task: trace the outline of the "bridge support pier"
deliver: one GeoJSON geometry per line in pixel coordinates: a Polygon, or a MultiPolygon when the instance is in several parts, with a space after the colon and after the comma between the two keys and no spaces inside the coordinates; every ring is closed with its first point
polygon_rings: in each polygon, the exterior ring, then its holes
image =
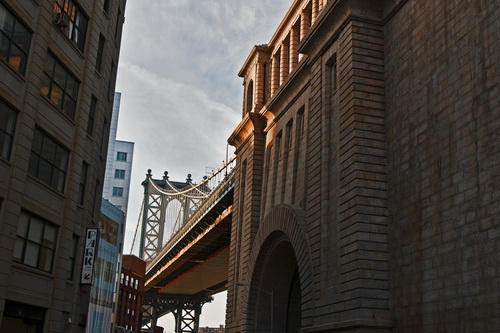
{"type": "Polygon", "coordinates": [[[199,319],[203,305],[212,301],[212,297],[202,296],[176,295],[156,293],[154,294],[146,294],[143,303],[143,313],[142,324],[145,328],[141,332],[154,332],[159,318],[168,313],[173,313],[175,320],[175,333],[198,333],[199,323],[199,319]]]}

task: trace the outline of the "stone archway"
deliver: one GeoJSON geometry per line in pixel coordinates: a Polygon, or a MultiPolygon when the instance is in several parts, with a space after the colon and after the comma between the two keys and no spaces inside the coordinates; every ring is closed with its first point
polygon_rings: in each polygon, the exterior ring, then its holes
{"type": "Polygon", "coordinates": [[[255,291],[256,296],[255,303],[255,313],[254,332],[286,332],[293,333],[298,332],[301,326],[301,294],[297,263],[291,244],[284,234],[278,232],[270,238],[271,245],[263,256],[264,256],[262,265],[259,276],[254,278],[259,281],[258,286],[255,291]]]}
{"type": "Polygon", "coordinates": [[[312,312],[312,266],[302,219],[296,210],[288,206],[283,205],[275,208],[262,222],[253,245],[251,256],[251,287],[248,308],[249,313],[247,324],[250,332],[294,333],[307,326],[312,312]]]}

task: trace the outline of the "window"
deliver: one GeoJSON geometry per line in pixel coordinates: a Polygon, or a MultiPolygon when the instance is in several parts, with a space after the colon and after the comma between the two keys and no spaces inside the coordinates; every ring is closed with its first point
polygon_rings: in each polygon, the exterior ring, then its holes
{"type": "Polygon", "coordinates": [[[100,142],[100,146],[99,148],[101,156],[105,156],[105,155],[107,152],[107,145],[109,136],[108,127],[108,120],[106,119],[104,119],[101,133],[102,133],[100,142]]]}
{"type": "Polygon", "coordinates": [[[12,109],[6,104],[0,100],[0,156],[9,159],[11,152],[13,143],[13,139],[16,123],[17,116],[17,112],[12,109]]]}
{"type": "Polygon", "coordinates": [[[34,134],[29,164],[29,172],[34,176],[61,192],[64,191],[65,182],[68,165],[69,155],[69,151],[47,135],[37,128],[36,127],[34,134]]]}
{"type": "Polygon", "coordinates": [[[93,94],[91,100],[91,101],[87,126],[87,134],[90,136],[94,135],[93,134],[94,125],[95,121],[95,116],[97,105],[97,99],[93,94]]]}
{"type": "Polygon", "coordinates": [[[112,97],[111,96],[111,93],[114,92],[114,83],[113,78],[115,77],[114,72],[115,74],[115,64],[113,60],[111,63],[110,78],[109,76],[108,87],[108,98],[112,97]]]}
{"type": "Polygon", "coordinates": [[[0,3],[0,58],[7,62],[12,66],[20,73],[24,75],[25,73],[31,38],[31,33],[24,24],[23,24],[18,20],[0,3]]]}
{"type": "Polygon", "coordinates": [[[251,79],[247,86],[246,103],[246,113],[248,113],[252,111],[254,104],[253,86],[253,82],[251,79]]]}
{"type": "Polygon", "coordinates": [[[121,197],[123,196],[123,188],[121,187],[113,187],[113,191],[112,196],[121,197]]]}
{"type": "Polygon", "coordinates": [[[76,257],[78,245],[78,240],[79,240],[78,236],[74,234],[72,238],[72,250],[71,254],[69,258],[70,262],[70,269],[69,274],[67,279],[69,280],[73,280],[75,268],[76,257]]]}
{"type": "Polygon", "coordinates": [[[56,0],[54,4],[54,9],[55,17],[54,22],[68,38],[74,42],[81,51],[83,51],[84,47],[88,22],[88,19],[76,1],[70,0],[56,0]]]}
{"type": "Polygon", "coordinates": [[[116,160],[119,161],[126,161],[127,159],[127,153],[125,152],[117,152],[117,156],[116,160]]]}
{"type": "Polygon", "coordinates": [[[96,69],[99,73],[101,71],[102,63],[103,58],[104,54],[105,39],[102,34],[101,34],[99,38],[99,42],[98,46],[96,62],[96,69]]]}
{"type": "Polygon", "coordinates": [[[103,266],[103,270],[102,274],[101,279],[106,282],[112,282],[113,274],[113,265],[112,263],[108,261],[104,261],[103,266]]]}
{"type": "Polygon", "coordinates": [[[124,179],[125,177],[125,170],[119,169],[115,169],[115,178],[120,179],[124,179]]]}
{"type": "Polygon", "coordinates": [[[25,212],[21,212],[20,218],[17,230],[17,234],[14,252],[14,259],[26,265],[48,272],[52,271],[53,262],[57,236],[58,231],[58,227],[48,222],[25,212]]]}
{"type": "Polygon", "coordinates": [[[94,191],[94,196],[92,205],[91,210],[93,219],[94,218],[98,210],[95,208],[99,205],[100,206],[101,195],[100,194],[100,181],[97,179],[96,179],[94,191]]]}
{"type": "Polygon", "coordinates": [[[103,8],[106,13],[109,11],[110,0],[104,0],[103,8]]]}
{"type": "Polygon", "coordinates": [[[78,196],[78,204],[83,205],[84,202],[86,185],[88,171],[89,165],[85,162],[83,162],[80,177],[79,189],[78,196]]]}
{"type": "Polygon", "coordinates": [[[74,118],[76,107],[76,103],[78,94],[79,84],[75,77],[57,60],[50,53],[47,60],[45,63],[43,84],[41,89],[41,93],[48,98],[59,108],[72,118],[74,118]]]}
{"type": "Polygon", "coordinates": [[[121,18],[122,14],[121,13],[121,9],[119,9],[117,14],[115,30],[115,37],[114,35],[115,41],[116,41],[119,34],[118,34],[121,24],[121,18]]]}
{"type": "Polygon", "coordinates": [[[331,60],[330,59],[328,66],[329,64],[330,79],[329,77],[331,93],[334,94],[337,90],[337,66],[336,55],[334,55],[331,60]]]}

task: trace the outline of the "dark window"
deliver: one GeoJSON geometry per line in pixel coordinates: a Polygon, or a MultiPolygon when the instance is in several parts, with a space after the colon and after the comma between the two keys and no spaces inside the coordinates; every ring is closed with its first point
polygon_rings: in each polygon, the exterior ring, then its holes
{"type": "Polygon", "coordinates": [[[81,51],[83,51],[84,47],[88,22],[88,19],[83,12],[81,8],[76,1],[70,0],[56,0],[54,4],[54,14],[55,12],[54,22],[68,38],[74,42],[81,51]]]}
{"type": "Polygon", "coordinates": [[[29,172],[36,177],[61,192],[64,191],[65,182],[68,165],[69,155],[69,151],[61,145],[37,128],[36,127],[34,134],[29,165],[29,172]]]}
{"type": "Polygon", "coordinates": [[[125,177],[125,170],[119,169],[115,169],[115,178],[120,179],[124,179],[125,177]]]}
{"type": "Polygon", "coordinates": [[[334,55],[330,61],[329,66],[330,75],[329,82],[330,80],[330,85],[331,93],[334,94],[337,90],[337,66],[336,55],[334,55]]]}
{"type": "Polygon", "coordinates": [[[110,78],[109,76],[108,87],[108,98],[111,98],[111,94],[114,87],[114,82],[113,78],[116,76],[114,75],[115,69],[115,64],[113,60],[111,63],[110,78]]]}
{"type": "Polygon", "coordinates": [[[92,205],[91,210],[93,219],[94,218],[98,210],[96,208],[98,204],[100,205],[101,196],[100,195],[100,181],[97,179],[95,183],[94,194],[94,196],[92,205]]]}
{"type": "Polygon", "coordinates": [[[0,99],[0,156],[6,158],[6,159],[10,158],[11,150],[12,150],[13,138],[16,124],[17,112],[15,111],[2,101],[0,99]]]}
{"type": "Polygon", "coordinates": [[[108,138],[109,138],[108,127],[108,123],[107,119],[104,119],[103,123],[101,140],[100,142],[100,146],[99,151],[100,149],[101,156],[105,156],[105,155],[107,152],[108,151],[104,148],[107,148],[108,138]]]}
{"type": "Polygon", "coordinates": [[[110,1],[111,0],[104,0],[103,8],[106,13],[109,11],[110,1]]]}
{"type": "Polygon", "coordinates": [[[105,38],[101,35],[100,34],[98,48],[97,52],[96,65],[96,69],[99,73],[101,70],[103,57],[104,57],[105,38]]]}
{"type": "Polygon", "coordinates": [[[252,111],[254,104],[253,82],[251,79],[248,84],[246,98],[246,113],[248,113],[252,111]]]}
{"type": "Polygon", "coordinates": [[[0,3],[0,58],[8,63],[12,66],[20,73],[24,75],[25,73],[31,38],[31,33],[24,24],[23,24],[18,20],[0,3]]]}
{"type": "Polygon", "coordinates": [[[93,95],[92,95],[89,112],[89,114],[87,126],[87,134],[90,136],[92,136],[94,127],[96,110],[97,106],[97,98],[93,95]]]}
{"type": "Polygon", "coordinates": [[[121,9],[119,9],[117,14],[115,30],[115,35],[114,37],[116,42],[118,34],[121,24],[121,18],[122,14],[121,13],[121,9]]]}
{"type": "Polygon", "coordinates": [[[45,70],[44,68],[45,75],[41,89],[41,93],[51,100],[56,106],[62,110],[73,119],[75,114],[77,97],[78,95],[79,84],[75,77],[58,61],[50,53],[47,60],[45,63],[45,70]]]}
{"type": "Polygon", "coordinates": [[[77,235],[74,234],[72,238],[72,245],[71,254],[69,258],[70,262],[70,269],[68,277],[68,280],[73,280],[74,276],[76,259],[78,244],[79,239],[77,235]]]}
{"type": "Polygon", "coordinates": [[[126,161],[127,159],[127,153],[125,152],[117,152],[117,161],[126,161]]]}
{"type": "Polygon", "coordinates": [[[57,239],[58,227],[46,221],[25,212],[21,212],[17,231],[17,235],[14,252],[14,259],[26,265],[48,272],[52,271],[53,262],[57,239]]]}
{"type": "Polygon", "coordinates": [[[123,188],[121,187],[113,187],[113,191],[112,196],[121,197],[123,196],[123,188]]]}
{"type": "Polygon", "coordinates": [[[87,163],[83,162],[80,177],[79,189],[78,196],[78,204],[83,205],[85,196],[86,185],[88,172],[89,165],[87,163]]]}
{"type": "Polygon", "coordinates": [[[21,303],[6,300],[3,315],[1,328],[2,332],[8,331],[11,332],[22,332],[43,333],[44,321],[46,309],[21,303]]]}

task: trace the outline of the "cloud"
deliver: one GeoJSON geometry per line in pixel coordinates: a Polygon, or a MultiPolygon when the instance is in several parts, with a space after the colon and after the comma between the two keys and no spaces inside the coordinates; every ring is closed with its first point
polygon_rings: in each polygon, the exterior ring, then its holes
{"type": "MultiPolygon", "coordinates": [[[[217,167],[225,157],[227,139],[241,119],[242,91],[242,81],[237,74],[254,45],[268,42],[293,0],[257,0],[251,1],[233,0],[149,0],[149,1],[127,1],[116,90],[122,92],[121,107],[118,128],[118,140],[135,141],[135,147],[125,240],[124,253],[129,253],[135,230],[138,223],[143,195],[142,182],[148,169],[153,169],[153,178],[161,178],[164,171],[168,171],[170,179],[183,181],[190,172],[196,182],[205,175],[205,167],[217,167]]],[[[202,325],[217,326],[225,321],[223,305],[217,309],[222,318],[213,315],[201,321],[202,325]]]]}
{"type": "MultiPolygon", "coordinates": [[[[117,90],[122,91],[122,99],[119,122],[119,129],[118,136],[137,142],[136,149],[142,148],[153,155],[156,160],[149,163],[163,164],[163,168],[171,168],[176,174],[191,173],[197,173],[200,178],[205,174],[200,174],[199,170],[204,170],[205,166],[212,165],[224,159],[227,139],[241,118],[239,113],[225,105],[211,99],[207,93],[195,87],[160,77],[137,65],[126,62],[121,62],[119,68],[120,78],[117,90]],[[193,165],[198,162],[202,165],[193,165]]],[[[136,151],[135,157],[141,156],[142,151],[136,151]]],[[[137,162],[134,166],[141,163],[137,162]]]]}

